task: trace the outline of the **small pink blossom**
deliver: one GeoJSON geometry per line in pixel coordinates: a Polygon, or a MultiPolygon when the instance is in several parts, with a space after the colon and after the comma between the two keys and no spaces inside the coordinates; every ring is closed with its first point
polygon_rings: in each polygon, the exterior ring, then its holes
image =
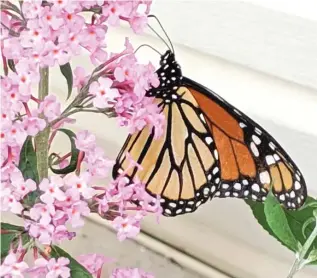
{"type": "Polygon", "coordinates": [[[49,224],[51,222],[52,218],[52,217],[55,213],[55,209],[54,205],[50,204],[48,204],[36,203],[30,210],[30,216],[33,220],[38,221],[39,221],[40,224],[45,225],[49,224]]]}
{"type": "Polygon", "coordinates": [[[47,266],[48,272],[46,276],[46,278],[60,278],[58,277],[66,278],[70,277],[70,268],[66,266],[70,264],[70,262],[68,258],[62,257],[60,257],[56,260],[55,258],[51,258],[48,262],[47,266]]]}
{"type": "Polygon", "coordinates": [[[77,261],[87,269],[93,276],[93,277],[97,277],[98,273],[102,271],[101,270],[104,264],[107,263],[113,262],[115,260],[106,257],[102,255],[98,254],[87,254],[83,255],[80,255],[77,259],[77,261]]]}
{"type": "Polygon", "coordinates": [[[2,188],[0,193],[1,207],[1,211],[9,211],[15,214],[21,214],[23,207],[22,205],[13,194],[12,190],[8,187],[3,187],[5,183],[1,183],[2,188]]]}
{"type": "Polygon", "coordinates": [[[47,268],[48,261],[43,258],[39,258],[34,261],[34,266],[28,269],[27,272],[31,277],[38,278],[45,277],[48,271],[47,268]]]}
{"type": "Polygon", "coordinates": [[[89,88],[90,95],[91,94],[95,96],[93,100],[93,102],[94,106],[98,108],[105,108],[113,106],[114,102],[115,102],[115,98],[120,96],[118,89],[112,88],[111,87],[113,83],[112,79],[106,78],[100,78],[98,82],[96,81],[91,84],[89,88]]]}
{"type": "Polygon", "coordinates": [[[107,21],[110,25],[115,26],[117,26],[119,23],[120,18],[119,17],[124,11],[124,6],[119,3],[115,1],[110,1],[109,0],[108,5],[104,6],[102,10],[102,14],[106,17],[107,17],[107,21]]]}
{"type": "Polygon", "coordinates": [[[67,209],[67,213],[69,218],[69,221],[68,222],[75,228],[81,227],[84,225],[84,221],[83,216],[88,216],[90,212],[90,210],[87,203],[83,201],[79,201],[71,205],[73,206],[69,209],[67,209]]]}
{"type": "Polygon", "coordinates": [[[24,128],[27,134],[27,135],[34,136],[39,132],[43,130],[46,126],[46,121],[37,117],[25,117],[23,120],[23,122],[24,128]]]}
{"type": "Polygon", "coordinates": [[[14,277],[18,278],[19,277],[23,278],[24,277],[24,273],[28,268],[28,266],[26,262],[18,262],[18,259],[15,253],[9,253],[5,258],[1,266],[0,267],[0,276],[3,277],[14,277]]]}
{"type": "Polygon", "coordinates": [[[40,190],[41,190],[45,193],[40,196],[40,199],[45,203],[52,203],[56,200],[60,201],[64,201],[66,198],[65,193],[60,189],[64,184],[63,180],[61,177],[57,176],[53,176],[50,178],[51,182],[47,179],[43,179],[39,186],[40,190]]]}
{"type": "Polygon", "coordinates": [[[45,98],[41,103],[39,108],[39,112],[43,112],[46,117],[48,120],[50,122],[54,120],[59,116],[61,115],[61,105],[59,101],[58,102],[55,95],[49,95],[45,97],[45,98]]]}
{"type": "Polygon", "coordinates": [[[11,184],[14,189],[14,193],[17,198],[21,199],[25,197],[29,192],[36,190],[36,184],[33,180],[29,179],[25,180],[24,179],[21,172],[15,172],[11,174],[11,184]]]}
{"type": "Polygon", "coordinates": [[[88,172],[84,172],[79,176],[73,173],[68,174],[64,179],[65,185],[66,185],[78,191],[80,195],[82,195],[85,199],[89,199],[95,194],[95,190],[89,186],[90,180],[91,180],[91,176],[88,172]]]}
{"type": "Polygon", "coordinates": [[[64,24],[64,20],[63,19],[58,16],[60,16],[60,12],[55,7],[54,5],[51,9],[51,7],[45,6],[45,7],[41,9],[40,20],[41,25],[46,29],[48,29],[50,26],[53,30],[57,30],[64,24]]]}
{"type": "Polygon", "coordinates": [[[117,237],[119,241],[123,241],[127,238],[132,238],[136,236],[140,231],[140,222],[137,220],[132,216],[128,216],[124,217],[118,216],[113,220],[112,225],[116,230],[117,232],[117,237]]]}
{"type": "Polygon", "coordinates": [[[118,268],[114,270],[113,270],[112,274],[110,278],[132,278],[130,277],[137,278],[154,278],[154,275],[150,273],[148,273],[140,269],[136,268],[118,268]]]}
{"type": "Polygon", "coordinates": [[[40,243],[48,245],[51,244],[54,231],[54,226],[50,224],[46,225],[38,224],[40,223],[30,222],[32,223],[27,223],[29,235],[33,237],[38,239],[40,243]]]}
{"type": "Polygon", "coordinates": [[[82,67],[79,66],[75,68],[74,73],[74,82],[73,87],[78,87],[76,88],[80,89],[85,85],[88,80],[88,75],[86,73],[85,69],[82,67]]]}
{"type": "Polygon", "coordinates": [[[76,135],[75,142],[77,149],[86,152],[92,151],[96,146],[96,136],[90,133],[86,130],[84,130],[79,132],[76,135]]]}

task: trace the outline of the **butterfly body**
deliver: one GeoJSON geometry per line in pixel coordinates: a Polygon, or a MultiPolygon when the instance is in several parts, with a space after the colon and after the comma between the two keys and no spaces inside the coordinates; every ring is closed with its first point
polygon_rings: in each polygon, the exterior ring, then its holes
{"type": "Polygon", "coordinates": [[[147,96],[154,97],[166,118],[166,130],[159,140],[154,139],[154,131],[146,128],[136,134],[129,136],[119,155],[113,172],[116,177],[118,172],[127,168],[125,153],[129,152],[133,159],[141,165],[143,170],[135,168],[130,170],[128,174],[130,178],[138,177],[146,186],[146,190],[153,195],[160,195],[164,214],[168,217],[195,211],[199,206],[214,197],[226,197],[249,198],[255,201],[264,201],[271,187],[273,192],[280,202],[288,209],[297,209],[304,203],[306,196],[306,185],[301,173],[292,160],[284,150],[269,133],[251,119],[230,104],[214,92],[192,80],[183,76],[180,67],[171,51],[167,51],[161,58],[160,67],[157,71],[160,81],[160,86],[147,91],[147,96]]]}

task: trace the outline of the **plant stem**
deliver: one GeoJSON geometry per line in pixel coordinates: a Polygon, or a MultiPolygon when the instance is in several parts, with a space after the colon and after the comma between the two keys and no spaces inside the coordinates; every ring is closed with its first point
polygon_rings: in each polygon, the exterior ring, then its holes
{"type": "Polygon", "coordinates": [[[307,262],[305,264],[305,258],[312,244],[316,238],[317,236],[317,219],[316,217],[315,222],[316,223],[314,229],[302,247],[299,253],[296,254],[296,258],[288,275],[287,278],[293,278],[297,272],[303,268],[307,262]]]}
{"type": "MultiPolygon", "coordinates": [[[[40,181],[44,178],[48,178],[48,143],[50,131],[50,127],[46,127],[43,131],[39,132],[37,136],[35,137],[35,141],[37,160],[37,166],[39,175],[39,179],[40,181]]],[[[44,100],[44,98],[48,95],[49,81],[49,72],[48,68],[41,68],[40,71],[40,80],[39,84],[38,97],[40,101],[44,100]]],[[[45,118],[43,114],[39,116],[43,118],[45,118]]]]}

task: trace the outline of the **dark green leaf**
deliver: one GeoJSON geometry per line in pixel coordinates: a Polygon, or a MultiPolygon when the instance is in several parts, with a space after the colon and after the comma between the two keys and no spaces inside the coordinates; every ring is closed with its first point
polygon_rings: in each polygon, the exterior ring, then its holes
{"type": "Polygon", "coordinates": [[[12,59],[8,59],[8,65],[11,70],[16,73],[16,70],[14,62],[12,59]]]}
{"type": "MultiPolygon", "coordinates": [[[[34,149],[32,141],[32,137],[28,136],[22,147],[21,153],[20,154],[20,158],[18,167],[21,171],[25,179],[31,179],[37,183],[38,185],[39,181],[39,177],[37,167],[37,160],[36,153],[34,149]]],[[[41,194],[37,191],[33,191],[26,195],[23,199],[23,204],[27,206],[33,206],[36,201],[37,197],[41,194]]]]}
{"type": "Polygon", "coordinates": [[[53,164],[54,165],[57,158],[56,154],[54,153],[52,153],[49,157],[49,166],[53,173],[58,174],[67,174],[72,172],[76,170],[77,163],[79,154],[79,150],[76,147],[75,141],[76,135],[72,131],[65,129],[61,129],[57,130],[60,131],[67,135],[71,142],[71,157],[69,165],[62,169],[59,169],[53,168],[53,164]]]}
{"type": "Polygon", "coordinates": [[[270,192],[267,197],[266,201],[264,203],[264,215],[265,213],[267,223],[273,232],[279,239],[281,241],[292,250],[296,252],[298,245],[297,241],[292,232],[289,226],[287,218],[283,209],[278,201],[272,193],[270,192]]]}
{"type": "Polygon", "coordinates": [[[69,259],[70,261],[69,267],[71,271],[71,277],[76,278],[92,278],[92,275],[80,264],[66,252],[62,249],[57,246],[52,245],[51,255],[53,257],[57,259],[60,257],[65,257],[69,259]]]}
{"type": "MultiPolygon", "coordinates": [[[[296,239],[304,246],[306,239],[312,232],[314,228],[315,224],[313,223],[309,224],[305,229],[306,233],[306,237],[303,236],[302,232],[302,228],[304,224],[309,218],[313,217],[314,206],[310,203],[316,203],[315,199],[311,197],[307,197],[305,205],[307,206],[302,209],[296,211],[288,210],[284,209],[284,212],[291,230],[296,239]]],[[[267,222],[264,211],[264,204],[259,202],[254,202],[249,200],[245,202],[250,206],[250,207],[254,215],[258,222],[270,235],[274,237],[282,244],[288,248],[279,238],[275,235],[270,227],[267,222]]],[[[312,245],[314,249],[317,249],[317,238],[312,245]]],[[[313,264],[317,264],[316,260],[313,264]]]]}
{"type": "Polygon", "coordinates": [[[65,78],[66,78],[68,89],[68,90],[67,98],[68,100],[71,95],[73,84],[73,75],[70,63],[63,64],[65,65],[60,66],[60,69],[65,78]]]}
{"type": "Polygon", "coordinates": [[[13,225],[8,223],[0,223],[1,227],[1,258],[3,258],[7,256],[8,252],[10,249],[11,245],[16,246],[19,241],[19,237],[21,234],[23,243],[24,244],[31,239],[29,237],[27,234],[23,234],[24,230],[24,228],[20,226],[13,225]]]}
{"type": "Polygon", "coordinates": [[[18,167],[22,173],[24,178],[26,179],[30,179],[34,180],[38,185],[39,181],[39,178],[37,168],[37,160],[35,151],[32,142],[32,137],[28,136],[23,145],[20,154],[20,158],[18,167]]]}

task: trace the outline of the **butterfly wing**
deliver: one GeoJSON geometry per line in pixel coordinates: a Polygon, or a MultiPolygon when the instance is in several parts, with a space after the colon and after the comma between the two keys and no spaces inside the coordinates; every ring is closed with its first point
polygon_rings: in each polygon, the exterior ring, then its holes
{"type": "Polygon", "coordinates": [[[167,122],[166,128],[163,135],[158,139],[154,139],[154,132],[148,128],[128,137],[117,159],[113,172],[114,176],[124,170],[128,172],[128,177],[132,179],[136,177],[144,183],[148,192],[152,195],[160,195],[164,214],[169,216],[173,216],[194,211],[203,203],[207,201],[210,197],[219,187],[215,184],[209,184],[212,172],[214,178],[218,176],[218,182],[220,181],[219,172],[219,164],[216,147],[211,137],[208,125],[197,103],[191,94],[186,88],[183,87],[172,93],[170,100],[157,98],[156,100],[166,118],[167,122]],[[125,154],[128,152],[134,161],[141,165],[142,169],[135,167],[128,169],[129,162],[125,154]]]}
{"type": "MultiPolygon", "coordinates": [[[[285,151],[271,135],[255,122],[212,91],[193,81],[184,77],[183,83],[191,93],[197,102],[204,115],[216,146],[219,155],[220,173],[220,185],[214,195],[218,197],[227,197],[250,198],[259,201],[264,201],[271,186],[273,192],[280,202],[288,209],[295,209],[301,207],[307,196],[305,181],[300,171],[292,160],[285,151]]],[[[212,181],[217,181],[218,177],[212,177],[212,181]]]]}

